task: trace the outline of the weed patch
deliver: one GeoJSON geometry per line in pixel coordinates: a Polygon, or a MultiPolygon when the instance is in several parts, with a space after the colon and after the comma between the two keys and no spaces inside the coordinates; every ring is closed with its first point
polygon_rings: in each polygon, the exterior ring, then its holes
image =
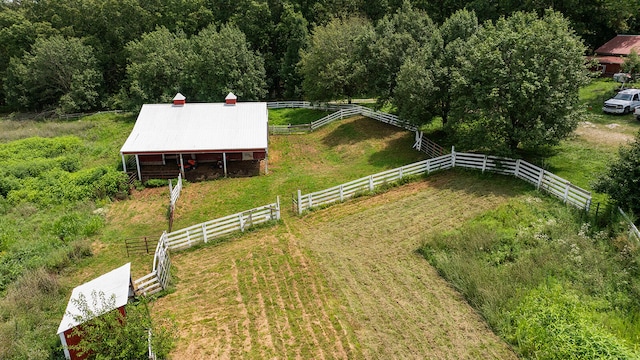
{"type": "Polygon", "coordinates": [[[507,340],[525,357],[563,359],[569,354],[584,354],[573,350],[583,345],[592,354],[600,354],[608,351],[612,354],[636,354],[630,344],[638,343],[640,331],[627,331],[637,325],[637,315],[640,311],[638,271],[633,259],[639,255],[628,247],[623,251],[612,245],[608,232],[595,229],[588,223],[581,223],[579,214],[568,207],[558,206],[554,199],[525,198],[511,201],[466,223],[463,227],[426,238],[420,250],[433,266],[463,294],[469,303],[481,312],[493,329],[507,340]],[[581,308],[573,306],[577,302],[588,304],[581,308]],[[568,352],[558,351],[565,344],[568,352]]]}

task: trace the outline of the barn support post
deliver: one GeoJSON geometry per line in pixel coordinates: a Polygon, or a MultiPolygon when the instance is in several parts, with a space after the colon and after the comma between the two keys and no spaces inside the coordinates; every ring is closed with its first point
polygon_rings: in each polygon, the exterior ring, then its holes
{"type": "Polygon", "coordinates": [[[223,165],[224,177],[226,178],[228,174],[227,171],[227,167],[226,152],[223,152],[223,165]]]}
{"type": "Polygon", "coordinates": [[[138,175],[138,180],[141,181],[142,181],[141,172],[140,163],[138,154],[135,155],[137,171],[138,175]]]}
{"type": "Polygon", "coordinates": [[[180,170],[183,177],[185,176],[184,169],[184,163],[182,154],[178,154],[181,156],[179,157],[180,163],[180,170]]]}
{"type": "Polygon", "coordinates": [[[124,154],[121,153],[122,162],[123,166],[123,170],[126,174],[127,170],[126,162],[124,154]]]}

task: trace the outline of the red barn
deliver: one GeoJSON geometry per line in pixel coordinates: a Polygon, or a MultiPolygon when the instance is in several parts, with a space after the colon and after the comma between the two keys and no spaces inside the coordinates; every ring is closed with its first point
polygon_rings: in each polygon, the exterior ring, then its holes
{"type": "MultiPolygon", "coordinates": [[[[125,306],[134,295],[130,271],[130,263],[125,265],[73,289],[70,299],[57,332],[60,338],[66,358],[72,360],[80,360],[86,358],[78,355],[78,352],[70,347],[79,344],[81,338],[73,333],[73,329],[83,326],[79,318],[85,315],[78,307],[78,302],[83,296],[90,308],[90,310],[98,316],[107,312],[116,310],[121,312],[124,317],[125,313],[125,306]],[[113,308],[102,309],[105,304],[94,304],[93,301],[94,294],[99,295],[103,294],[108,301],[112,296],[116,299],[113,308]],[[97,309],[91,308],[98,305],[97,309]]],[[[82,319],[85,321],[91,320],[89,319],[82,319]]]]}
{"type": "Polygon", "coordinates": [[[624,62],[627,56],[634,50],[640,55],[640,35],[618,35],[594,51],[596,56],[592,57],[600,63],[600,69],[605,76],[610,76],[621,71],[621,66],[624,62]]]}
{"type": "Polygon", "coordinates": [[[183,95],[178,93],[171,104],[147,104],[143,105],[132,131],[120,151],[122,158],[124,170],[135,171],[138,179],[142,181],[152,178],[175,178],[181,171],[184,178],[194,181],[225,176],[246,176],[259,174],[261,161],[264,161],[264,171],[268,171],[267,163],[268,145],[268,115],[266,102],[237,102],[237,97],[230,92],[224,103],[188,103],[183,95]]]}

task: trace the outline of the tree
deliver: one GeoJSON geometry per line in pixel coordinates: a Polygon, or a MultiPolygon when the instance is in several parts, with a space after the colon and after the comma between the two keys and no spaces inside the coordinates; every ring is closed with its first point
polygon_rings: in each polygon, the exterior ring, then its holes
{"type": "MultiPolygon", "coordinates": [[[[365,60],[369,71],[368,78],[370,82],[372,95],[378,96],[380,102],[384,102],[392,98],[397,84],[397,79],[399,70],[406,59],[412,59],[420,48],[424,46],[429,48],[433,47],[435,43],[440,41],[437,28],[426,13],[412,7],[411,3],[405,1],[400,9],[391,16],[387,15],[379,22],[375,29],[375,36],[369,40],[368,53],[365,60]]],[[[429,49],[421,54],[429,53],[429,49]]]]}
{"type": "Polygon", "coordinates": [[[92,299],[87,299],[82,293],[78,300],[73,300],[80,313],[74,320],[83,325],[75,328],[71,334],[81,337],[81,341],[72,349],[84,354],[89,354],[91,358],[100,359],[147,359],[149,354],[149,332],[151,332],[151,346],[153,351],[158,358],[164,358],[172,348],[176,338],[175,325],[169,321],[153,322],[150,316],[147,301],[143,298],[139,303],[130,303],[125,306],[125,315],[115,308],[115,296],[107,298],[103,292],[98,293],[94,291],[91,295],[92,299]]]}
{"type": "Polygon", "coordinates": [[[302,51],[300,66],[301,72],[304,76],[303,87],[305,97],[311,100],[319,100],[323,101],[348,98],[350,100],[353,96],[361,94],[365,87],[366,67],[362,56],[365,44],[362,40],[366,38],[370,38],[373,28],[368,20],[357,17],[342,19],[335,18],[325,26],[319,26],[314,29],[308,50],[302,51]]]}
{"type": "Polygon", "coordinates": [[[577,125],[576,108],[578,101],[578,90],[587,80],[583,56],[585,49],[581,41],[570,28],[568,21],[557,12],[549,11],[540,19],[535,14],[518,12],[507,18],[500,18],[495,24],[485,23],[469,41],[466,55],[460,66],[460,75],[454,85],[455,99],[453,120],[450,129],[466,147],[512,152],[519,147],[533,149],[543,145],[554,145],[571,133],[577,125]]]}
{"type": "Polygon", "coordinates": [[[640,76],[640,57],[635,49],[632,49],[630,53],[623,63],[621,68],[623,72],[631,73],[630,74],[635,77],[640,76]]]}
{"type": "Polygon", "coordinates": [[[193,56],[190,42],[182,32],[172,33],[167,29],[162,27],[152,32],[143,35],[141,39],[130,42],[126,48],[128,55],[128,64],[126,74],[126,84],[118,99],[118,106],[137,111],[144,103],[157,103],[170,101],[177,92],[183,91],[184,75],[189,59],[193,56]]]}
{"type": "Polygon", "coordinates": [[[302,97],[302,83],[303,79],[298,68],[298,64],[301,58],[300,55],[301,51],[307,48],[309,42],[308,37],[307,22],[300,12],[296,12],[290,4],[285,3],[282,16],[275,32],[279,34],[277,48],[284,49],[284,53],[281,60],[279,70],[279,74],[284,92],[284,98],[289,99],[295,99],[302,97]]]}
{"type": "Polygon", "coordinates": [[[261,100],[266,96],[266,77],[263,58],[251,50],[244,34],[235,25],[223,25],[218,32],[214,24],[203,30],[193,38],[194,55],[190,60],[186,74],[186,82],[189,93],[184,95],[193,93],[192,97],[198,101],[221,101],[230,92],[245,100],[261,100]]]}
{"type": "Polygon", "coordinates": [[[99,107],[100,90],[102,79],[92,47],[83,44],[81,40],[76,38],[65,38],[61,36],[54,36],[47,39],[41,38],[36,41],[31,50],[20,59],[12,58],[8,67],[5,82],[6,99],[27,109],[47,109],[56,108],[63,112],[73,112],[89,110],[99,107]]]}
{"type": "Polygon", "coordinates": [[[460,10],[454,14],[443,23],[433,37],[433,41],[425,45],[413,56],[409,57],[400,69],[398,76],[398,85],[394,99],[400,116],[405,119],[415,124],[422,124],[430,122],[437,116],[441,117],[443,124],[447,124],[452,105],[453,98],[451,86],[453,79],[459,76],[460,59],[464,57],[467,49],[466,42],[477,30],[479,26],[475,13],[465,10],[460,10]]]}
{"type": "Polygon", "coordinates": [[[637,215],[640,214],[640,132],[638,132],[635,137],[634,141],[628,146],[619,148],[618,158],[610,163],[606,171],[600,175],[594,184],[594,190],[601,193],[606,193],[616,205],[637,215]]]}

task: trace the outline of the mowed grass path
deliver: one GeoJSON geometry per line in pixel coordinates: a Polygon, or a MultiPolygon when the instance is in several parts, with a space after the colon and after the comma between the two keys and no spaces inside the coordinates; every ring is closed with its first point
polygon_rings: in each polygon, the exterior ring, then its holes
{"type": "Polygon", "coordinates": [[[173,261],[177,279],[176,291],[154,303],[155,317],[169,312],[178,321],[181,337],[174,358],[207,359],[211,358],[388,359],[394,358],[439,359],[516,358],[507,345],[498,338],[458,293],[451,288],[424,259],[415,252],[425,235],[449,229],[521,193],[521,186],[509,179],[480,177],[475,174],[451,171],[393,189],[383,194],[358,199],[308,214],[301,218],[287,216],[279,226],[259,230],[221,244],[174,254],[173,261]]]}

